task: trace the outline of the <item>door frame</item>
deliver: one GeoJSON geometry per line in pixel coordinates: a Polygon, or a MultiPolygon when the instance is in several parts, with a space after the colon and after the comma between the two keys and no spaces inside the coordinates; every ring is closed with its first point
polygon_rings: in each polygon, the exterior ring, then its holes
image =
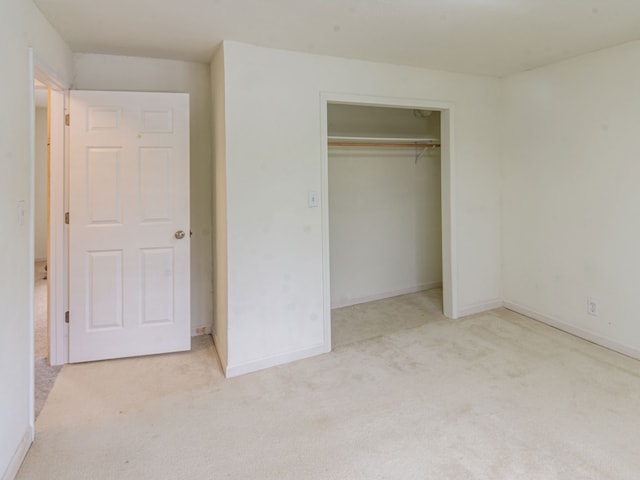
{"type": "MultiPolygon", "coordinates": [[[[65,126],[65,115],[67,111],[69,84],[62,80],[55,70],[34,51],[30,49],[30,71],[31,93],[36,79],[49,87],[48,117],[50,134],[48,169],[48,200],[47,204],[48,224],[47,228],[48,236],[47,249],[48,287],[49,360],[51,365],[61,365],[68,362],[68,329],[64,319],[68,304],[67,291],[67,252],[68,246],[67,229],[63,219],[67,206],[66,185],[68,132],[65,126]]],[[[35,164],[35,153],[32,149],[30,157],[30,178],[31,186],[30,219],[31,232],[34,232],[35,164]]],[[[32,146],[35,140],[35,100],[31,98],[30,136],[32,146]]],[[[32,308],[31,323],[33,330],[34,318],[32,308]]],[[[33,256],[33,244],[31,250],[33,256]]]]}
{"type": "Polygon", "coordinates": [[[389,97],[366,96],[350,94],[322,93],[320,97],[321,123],[320,139],[321,143],[321,158],[322,234],[323,303],[324,335],[323,348],[325,352],[331,352],[331,306],[330,283],[330,243],[329,228],[328,121],[327,112],[328,104],[343,104],[365,106],[415,109],[439,111],[441,116],[441,206],[442,240],[443,309],[445,316],[454,319],[459,317],[456,241],[455,180],[454,129],[454,104],[447,102],[389,97]]]}

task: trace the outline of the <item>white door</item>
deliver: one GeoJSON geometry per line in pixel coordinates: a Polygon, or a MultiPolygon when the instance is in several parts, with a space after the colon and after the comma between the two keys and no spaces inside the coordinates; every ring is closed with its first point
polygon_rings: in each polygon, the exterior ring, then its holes
{"type": "Polygon", "coordinates": [[[189,129],[188,94],[72,91],[70,108],[69,233],[69,362],[78,362],[188,350],[190,346],[189,220],[189,129]]]}

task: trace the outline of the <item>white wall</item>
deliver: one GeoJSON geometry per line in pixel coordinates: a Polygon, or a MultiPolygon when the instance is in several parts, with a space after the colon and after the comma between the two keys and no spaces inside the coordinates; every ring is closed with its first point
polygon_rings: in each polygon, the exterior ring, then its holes
{"type": "Polygon", "coordinates": [[[13,474],[13,469],[17,467],[31,439],[32,399],[30,395],[32,376],[32,326],[31,322],[33,279],[33,230],[30,225],[29,213],[33,206],[33,190],[30,183],[32,169],[31,160],[30,120],[34,108],[29,99],[33,85],[28,66],[28,47],[32,46],[40,58],[48,63],[65,81],[70,79],[72,68],[71,52],[33,4],[26,0],[3,0],[0,4],[0,57],[2,61],[0,72],[0,103],[2,110],[0,117],[0,224],[4,227],[0,239],[0,304],[3,308],[0,323],[0,419],[0,477],[13,474]],[[28,214],[23,225],[18,225],[17,204],[23,200],[28,214]]]}
{"type": "Polygon", "coordinates": [[[440,114],[436,111],[425,111],[404,108],[378,107],[334,103],[328,105],[327,123],[329,136],[364,136],[402,138],[412,137],[429,138],[440,138],[440,114]]]}
{"type": "Polygon", "coordinates": [[[211,67],[212,100],[214,133],[213,137],[214,163],[212,183],[214,190],[213,200],[214,224],[213,252],[214,268],[213,282],[214,286],[214,338],[218,355],[225,369],[228,356],[228,289],[227,246],[226,167],[226,132],[224,49],[219,47],[212,59],[211,67]]]}
{"type": "Polygon", "coordinates": [[[457,295],[462,313],[494,303],[500,299],[500,172],[497,129],[498,79],[464,75],[261,48],[233,42],[224,42],[226,144],[226,209],[219,205],[215,213],[227,215],[228,301],[228,374],[232,375],[318,353],[324,341],[323,310],[322,208],[307,208],[308,190],[321,191],[321,92],[330,92],[446,101],[455,103],[454,127],[456,242],[454,253],[457,257],[459,282],[457,295]]]}
{"type": "Polygon", "coordinates": [[[170,60],[91,54],[74,54],[74,88],[80,90],[138,91],[190,93],[190,149],[191,227],[193,234],[191,241],[191,296],[192,334],[200,327],[210,331],[212,320],[212,300],[213,296],[211,258],[212,231],[211,190],[211,134],[212,130],[211,115],[211,94],[209,66],[204,64],[170,60]]]}
{"type": "Polygon", "coordinates": [[[35,126],[35,160],[34,171],[35,175],[34,188],[34,256],[36,260],[45,260],[47,256],[47,157],[47,108],[36,107],[35,126]]]}
{"type": "Polygon", "coordinates": [[[442,247],[440,183],[440,151],[426,152],[416,163],[414,148],[364,147],[329,147],[329,216],[330,222],[331,304],[334,308],[436,287],[442,285],[442,247]]]}
{"type": "Polygon", "coordinates": [[[640,144],[638,140],[640,101],[640,43],[634,42],[507,78],[504,82],[503,142],[504,146],[503,257],[504,298],[509,306],[579,334],[637,356],[640,351],[640,326],[637,309],[638,287],[640,283],[640,199],[638,183],[640,176],[640,144]],[[586,315],[587,296],[599,301],[599,317],[586,315]]]}

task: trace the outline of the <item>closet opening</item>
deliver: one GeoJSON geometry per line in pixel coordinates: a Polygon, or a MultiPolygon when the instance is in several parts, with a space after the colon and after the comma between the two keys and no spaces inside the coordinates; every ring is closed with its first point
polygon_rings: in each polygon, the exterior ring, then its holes
{"type": "Polygon", "coordinates": [[[325,345],[327,350],[420,326],[443,316],[456,318],[452,286],[451,175],[450,123],[451,111],[441,105],[377,103],[343,101],[326,99],[324,112],[325,140],[323,201],[324,257],[325,345]]]}

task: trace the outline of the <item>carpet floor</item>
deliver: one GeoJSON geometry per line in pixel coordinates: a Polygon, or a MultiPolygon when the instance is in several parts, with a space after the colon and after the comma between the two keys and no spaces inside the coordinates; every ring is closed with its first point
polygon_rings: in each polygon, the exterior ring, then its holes
{"type": "Polygon", "coordinates": [[[374,302],[387,319],[401,318],[397,330],[381,320],[385,331],[368,330],[360,339],[349,326],[348,318],[360,318],[366,306],[349,307],[334,312],[334,334],[338,336],[341,322],[349,335],[338,340],[332,353],[230,379],[224,379],[210,337],[196,337],[192,352],[64,366],[36,424],[36,439],[17,477],[25,479],[429,479],[638,479],[640,468],[640,363],[503,309],[452,321],[439,314],[434,293],[427,292],[374,302]]]}
{"type": "Polygon", "coordinates": [[[47,273],[45,268],[46,262],[36,262],[34,276],[34,353],[35,357],[34,370],[34,414],[36,419],[38,417],[56,380],[57,376],[61,369],[61,366],[50,366],[48,358],[48,343],[47,298],[47,273]]]}
{"type": "Polygon", "coordinates": [[[48,333],[47,310],[47,282],[45,266],[47,262],[36,262],[34,268],[35,268],[34,275],[34,354],[36,359],[48,357],[48,344],[47,339],[48,333]]]}

